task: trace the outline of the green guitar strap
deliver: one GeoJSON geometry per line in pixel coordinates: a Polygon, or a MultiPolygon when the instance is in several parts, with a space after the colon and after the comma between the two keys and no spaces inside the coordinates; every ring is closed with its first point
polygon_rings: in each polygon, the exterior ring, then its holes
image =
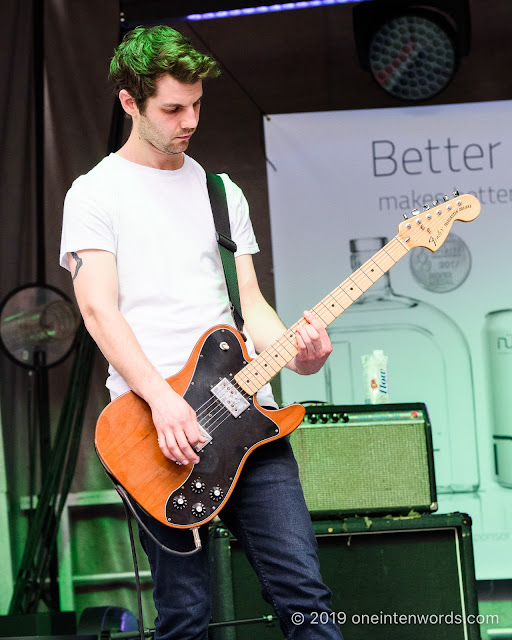
{"type": "Polygon", "coordinates": [[[216,231],[217,239],[223,267],[232,313],[237,328],[242,334],[243,324],[244,324],[242,315],[235,260],[234,254],[237,249],[237,245],[231,238],[231,234],[228,207],[226,193],[224,183],[221,177],[217,174],[206,172],[208,190],[216,231]]]}

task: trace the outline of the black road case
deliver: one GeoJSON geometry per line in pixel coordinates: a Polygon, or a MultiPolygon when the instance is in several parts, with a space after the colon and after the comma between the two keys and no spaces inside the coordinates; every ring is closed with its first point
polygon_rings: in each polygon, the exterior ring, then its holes
{"type": "MultiPolygon", "coordinates": [[[[411,517],[350,518],[339,520],[314,522],[323,579],[333,592],[332,607],[346,640],[434,640],[480,640],[470,516],[455,512],[447,515],[427,514],[411,517]]],[[[275,614],[261,596],[259,583],[238,542],[223,526],[212,529],[212,581],[214,596],[214,622],[249,619],[275,614]]],[[[222,627],[210,631],[211,640],[282,640],[283,636],[276,620],[270,625],[261,623],[222,627]]]]}

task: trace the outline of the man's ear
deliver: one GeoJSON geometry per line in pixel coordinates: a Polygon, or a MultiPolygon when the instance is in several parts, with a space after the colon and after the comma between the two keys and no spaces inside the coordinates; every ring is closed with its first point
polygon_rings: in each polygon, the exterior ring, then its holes
{"type": "Polygon", "coordinates": [[[119,93],[119,99],[121,103],[122,107],[127,114],[133,117],[135,115],[139,113],[137,106],[133,98],[126,89],[122,89],[119,93]]]}

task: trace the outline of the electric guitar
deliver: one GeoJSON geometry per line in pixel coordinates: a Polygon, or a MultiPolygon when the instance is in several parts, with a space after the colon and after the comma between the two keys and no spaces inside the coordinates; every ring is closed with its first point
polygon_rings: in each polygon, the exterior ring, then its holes
{"type": "MultiPolygon", "coordinates": [[[[194,528],[206,523],[219,513],[231,495],[244,464],[251,452],[261,445],[290,434],[302,421],[305,411],[303,405],[295,404],[276,410],[268,410],[261,407],[255,397],[256,392],[273,378],[297,353],[295,329],[307,322],[302,318],[256,358],[250,359],[242,337],[236,329],[226,325],[218,325],[208,330],[199,340],[183,370],[166,380],[195,410],[200,428],[208,441],[195,447],[200,459],[198,464],[176,465],[163,455],[157,443],[157,435],[147,403],[131,391],[120,396],[107,406],[98,419],[95,434],[96,449],[102,463],[116,484],[120,485],[143,509],[163,524],[177,528],[194,528]]],[[[418,211],[401,223],[397,235],[311,310],[327,327],[412,248],[420,246],[436,252],[448,236],[454,220],[471,221],[480,213],[480,203],[474,196],[455,193],[453,199],[433,203],[433,207],[418,211]]]]}

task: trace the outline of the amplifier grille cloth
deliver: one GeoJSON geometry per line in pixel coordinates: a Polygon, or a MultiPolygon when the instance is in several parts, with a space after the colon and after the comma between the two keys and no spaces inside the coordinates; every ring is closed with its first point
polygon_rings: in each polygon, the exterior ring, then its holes
{"type": "Polygon", "coordinates": [[[427,505],[431,502],[426,444],[424,424],[406,424],[328,425],[297,428],[289,437],[299,465],[299,471],[309,511],[320,511],[332,509],[360,509],[391,506],[427,505]]]}

